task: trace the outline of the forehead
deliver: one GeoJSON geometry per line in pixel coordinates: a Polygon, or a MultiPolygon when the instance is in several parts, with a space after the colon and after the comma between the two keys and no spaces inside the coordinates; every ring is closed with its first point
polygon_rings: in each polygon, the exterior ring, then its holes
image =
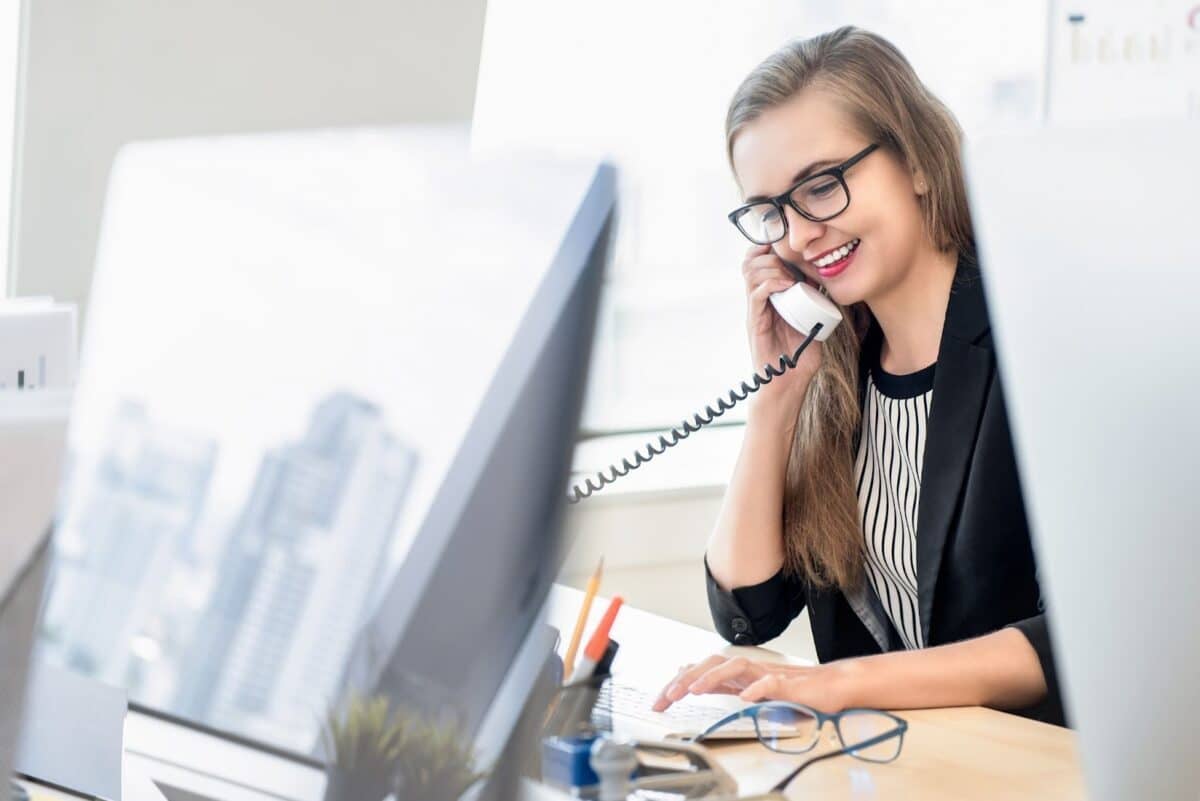
{"type": "Polygon", "coordinates": [[[826,160],[839,161],[849,157],[867,142],[842,107],[825,90],[810,86],[784,103],[767,111],[740,131],[735,139],[732,151],[733,168],[743,196],[775,195],[787,190],[798,172],[814,162],[826,160]]]}

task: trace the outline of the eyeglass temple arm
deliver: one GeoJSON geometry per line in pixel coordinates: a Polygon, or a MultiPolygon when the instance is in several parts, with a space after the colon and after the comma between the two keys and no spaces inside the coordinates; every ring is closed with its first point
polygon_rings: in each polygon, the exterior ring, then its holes
{"type": "Polygon", "coordinates": [[[805,761],[788,774],[779,782],[771,788],[771,792],[777,792],[782,793],[790,782],[801,772],[809,766],[815,763],[847,753],[848,749],[842,748],[828,753],[815,756],[805,761]]]}
{"type": "Polygon", "coordinates": [[[853,157],[840,165],[838,165],[838,169],[843,173],[851,168],[868,155],[879,147],[879,143],[873,143],[853,157]]]}
{"type": "Polygon", "coordinates": [[[891,738],[904,735],[907,725],[900,725],[894,730],[868,739],[851,747],[843,747],[833,751],[813,757],[802,763],[787,775],[772,788],[772,792],[783,792],[787,785],[802,771],[809,766],[820,761],[874,746],[891,738]]]}

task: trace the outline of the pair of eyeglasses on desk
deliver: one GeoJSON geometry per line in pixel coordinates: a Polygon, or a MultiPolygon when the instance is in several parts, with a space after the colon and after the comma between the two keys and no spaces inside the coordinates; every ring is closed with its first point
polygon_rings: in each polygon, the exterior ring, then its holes
{"type": "Polygon", "coordinates": [[[699,744],[723,728],[737,721],[750,719],[753,723],[757,739],[770,750],[785,754],[804,754],[817,747],[825,722],[832,723],[841,747],[833,751],[817,755],[803,762],[773,787],[771,792],[782,792],[797,775],[812,764],[844,754],[869,762],[888,763],[899,757],[908,723],[901,718],[883,710],[860,708],[850,708],[834,714],[827,714],[804,705],[780,701],[772,701],[750,706],[717,721],[691,740],[692,744],[699,744]]]}

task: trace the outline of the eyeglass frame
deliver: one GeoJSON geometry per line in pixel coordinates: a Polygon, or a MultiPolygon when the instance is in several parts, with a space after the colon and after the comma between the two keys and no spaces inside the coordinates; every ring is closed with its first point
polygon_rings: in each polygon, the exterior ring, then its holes
{"type": "Polygon", "coordinates": [[[833,723],[841,748],[806,760],[773,787],[772,792],[782,792],[791,781],[803,770],[814,763],[845,754],[864,761],[879,764],[887,764],[898,758],[902,750],[904,737],[908,727],[907,721],[885,710],[861,707],[848,708],[832,714],[824,713],[806,705],[783,701],[769,701],[750,706],[726,716],[714,723],[689,741],[694,744],[699,744],[707,737],[722,727],[742,718],[751,718],[754,723],[756,739],[765,747],[776,753],[787,754],[801,754],[809,752],[819,744],[821,731],[827,721],[833,723]],[[757,717],[759,710],[780,708],[796,710],[809,715],[816,721],[815,736],[812,743],[806,748],[795,751],[781,751],[771,746],[763,739],[757,717]],[[896,723],[895,729],[848,746],[841,732],[840,721],[845,715],[867,713],[882,715],[896,723]],[[896,754],[887,760],[867,759],[854,752],[877,745],[895,737],[899,737],[896,754]]]}
{"type": "Polygon", "coordinates": [[[746,203],[731,211],[727,217],[737,230],[750,241],[757,245],[773,244],[785,238],[789,229],[784,203],[803,217],[813,222],[824,222],[834,218],[842,213],[850,206],[851,194],[845,177],[845,173],[872,152],[880,147],[879,143],[875,142],[837,165],[825,169],[803,178],[782,194],[746,203]],[[815,216],[803,210],[792,199],[792,195],[803,185],[823,177],[835,177],[842,188],[846,198],[846,204],[836,213],[821,217],[815,216]],[[773,205],[780,212],[783,228],[781,236],[769,242],[757,242],[738,224],[738,217],[753,207],[766,203],[773,205]]]}
{"type": "MultiPolygon", "coordinates": [[[[873,708],[857,707],[848,708],[836,713],[825,713],[806,705],[787,701],[767,701],[746,707],[728,715],[712,724],[689,741],[698,744],[722,727],[740,719],[749,718],[754,722],[756,737],[767,748],[778,753],[805,754],[820,743],[820,731],[826,722],[832,723],[839,741],[845,748],[858,750],[883,742],[898,734],[902,737],[907,728],[907,721],[887,711],[873,708]],[[800,750],[784,751],[772,747],[763,740],[757,715],[761,710],[787,709],[801,712],[813,718],[816,722],[816,735],[811,745],[800,750]],[[869,739],[861,743],[847,745],[840,728],[841,719],[847,715],[863,713],[877,714],[887,717],[897,724],[896,730],[869,739]]],[[[863,760],[884,763],[891,762],[894,758],[887,760],[863,760]]]]}

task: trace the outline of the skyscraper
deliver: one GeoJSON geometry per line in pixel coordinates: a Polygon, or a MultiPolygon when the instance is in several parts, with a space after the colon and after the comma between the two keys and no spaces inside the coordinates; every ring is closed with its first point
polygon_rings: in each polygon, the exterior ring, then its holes
{"type": "Polygon", "coordinates": [[[267,452],[221,559],[212,595],[189,650],[175,706],[180,713],[305,749],[312,745],[317,723],[331,698],[346,654],[378,584],[396,523],[415,471],[416,454],[386,430],[377,406],[340,392],[324,399],[315,409],[303,439],[267,452]]]}

